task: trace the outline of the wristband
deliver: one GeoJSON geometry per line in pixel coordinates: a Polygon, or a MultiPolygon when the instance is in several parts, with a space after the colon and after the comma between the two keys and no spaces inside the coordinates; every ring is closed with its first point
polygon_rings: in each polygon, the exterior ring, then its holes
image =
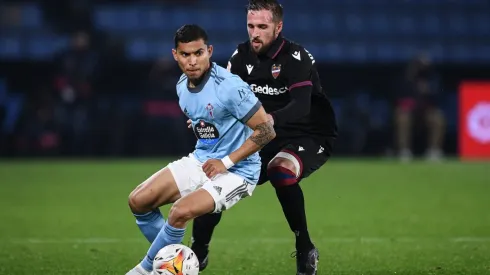
{"type": "Polygon", "coordinates": [[[228,169],[235,165],[232,160],[231,160],[229,156],[227,156],[222,159],[221,160],[224,165],[226,168],[227,169],[228,169]]]}

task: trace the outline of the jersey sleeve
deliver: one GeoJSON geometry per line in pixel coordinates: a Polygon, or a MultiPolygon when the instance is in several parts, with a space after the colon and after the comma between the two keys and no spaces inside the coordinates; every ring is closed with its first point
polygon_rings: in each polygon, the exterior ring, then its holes
{"type": "Polygon", "coordinates": [[[253,92],[251,90],[248,84],[243,81],[237,76],[233,76],[232,78],[227,79],[220,84],[219,94],[218,97],[221,102],[228,111],[235,117],[243,123],[245,123],[258,111],[261,106],[260,102],[253,92]]]}
{"type": "Polygon", "coordinates": [[[299,47],[290,53],[290,57],[288,62],[287,77],[287,84],[289,91],[293,90],[300,87],[311,86],[313,85],[311,80],[312,72],[315,61],[312,55],[305,49],[301,47],[299,47]]]}
{"type": "Polygon", "coordinates": [[[312,78],[312,74],[314,63],[315,62],[312,56],[304,48],[298,47],[289,53],[290,56],[286,68],[286,82],[291,98],[290,102],[283,108],[270,113],[274,120],[274,125],[279,126],[292,122],[306,115],[310,112],[311,104],[311,96],[313,88],[312,78]]]}
{"type": "Polygon", "coordinates": [[[227,70],[233,74],[235,74],[239,75],[240,73],[239,67],[240,69],[239,62],[239,49],[237,48],[233,53],[228,62],[227,66],[227,70]]]}

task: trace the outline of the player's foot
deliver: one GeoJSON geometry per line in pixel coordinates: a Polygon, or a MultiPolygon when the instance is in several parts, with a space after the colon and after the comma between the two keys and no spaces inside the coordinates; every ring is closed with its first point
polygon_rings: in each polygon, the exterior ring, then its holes
{"type": "Polygon", "coordinates": [[[407,149],[402,149],[399,153],[399,158],[401,162],[409,162],[413,159],[413,155],[411,150],[407,149]]]}
{"type": "Polygon", "coordinates": [[[150,271],[148,271],[144,269],[141,265],[142,264],[139,264],[127,273],[125,274],[128,275],[150,275],[153,273],[150,271]]]}
{"type": "Polygon", "coordinates": [[[207,267],[208,263],[208,257],[209,251],[207,247],[208,246],[204,246],[198,245],[195,243],[193,243],[191,247],[191,248],[195,253],[198,259],[199,263],[199,270],[202,271],[207,267]]]}
{"type": "Polygon", "coordinates": [[[318,249],[314,248],[313,249],[301,252],[297,251],[296,253],[297,271],[297,275],[316,275],[317,273],[317,267],[319,259],[319,254],[318,249]]]}
{"type": "Polygon", "coordinates": [[[443,153],[442,150],[438,149],[429,149],[426,154],[426,159],[431,162],[439,162],[441,161],[443,157],[443,153]]]}

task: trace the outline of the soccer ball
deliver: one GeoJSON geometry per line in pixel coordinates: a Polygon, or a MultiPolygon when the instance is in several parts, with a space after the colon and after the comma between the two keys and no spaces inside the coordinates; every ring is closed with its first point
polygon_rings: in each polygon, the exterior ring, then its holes
{"type": "Polygon", "coordinates": [[[199,263],[197,257],[193,251],[188,247],[184,245],[180,244],[173,244],[165,247],[160,250],[155,257],[153,263],[153,274],[158,275],[198,275],[199,271],[199,263]]]}

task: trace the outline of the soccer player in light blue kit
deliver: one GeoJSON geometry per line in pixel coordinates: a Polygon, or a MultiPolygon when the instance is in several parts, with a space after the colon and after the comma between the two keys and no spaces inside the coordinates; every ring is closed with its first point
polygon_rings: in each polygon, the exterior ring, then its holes
{"type": "Polygon", "coordinates": [[[153,260],[159,250],[167,245],[181,243],[184,236],[186,225],[189,220],[205,214],[229,209],[244,197],[251,196],[259,177],[261,162],[257,152],[275,137],[273,126],[261,104],[250,89],[249,85],[223,68],[210,61],[214,48],[207,43],[207,33],[197,25],[185,25],[178,30],[175,36],[175,48],[172,53],[183,73],[177,84],[177,92],[181,109],[192,122],[192,127],[198,140],[194,152],[170,164],[153,175],[137,187],[129,196],[129,205],[135,217],[138,226],[151,245],[144,260],[125,275],[151,275],[153,260]],[[159,206],[173,203],[166,222],[159,210],[159,206]]]}

